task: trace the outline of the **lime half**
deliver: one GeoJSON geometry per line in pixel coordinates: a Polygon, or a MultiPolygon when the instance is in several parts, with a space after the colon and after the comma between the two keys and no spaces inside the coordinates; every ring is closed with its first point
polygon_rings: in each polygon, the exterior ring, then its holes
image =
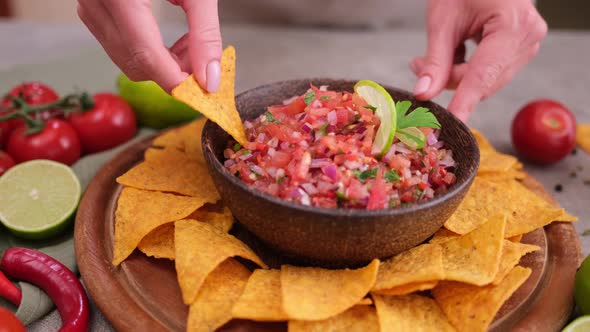
{"type": "Polygon", "coordinates": [[[583,316],[576,319],[565,327],[562,331],[563,332],[585,332],[590,331],[590,316],[583,316]]]}
{"type": "Polygon", "coordinates": [[[78,205],[81,194],[80,182],[71,168],[63,164],[48,160],[32,160],[18,165],[8,170],[0,179],[0,222],[17,236],[30,239],[41,239],[55,235],[66,229],[78,205]]]}
{"type": "Polygon", "coordinates": [[[355,84],[354,91],[360,96],[369,104],[375,108],[375,114],[380,120],[380,125],[374,140],[373,145],[374,150],[380,151],[380,155],[386,154],[393,142],[396,130],[396,115],[395,102],[391,96],[382,86],[375,82],[368,80],[361,80],[355,84]]]}

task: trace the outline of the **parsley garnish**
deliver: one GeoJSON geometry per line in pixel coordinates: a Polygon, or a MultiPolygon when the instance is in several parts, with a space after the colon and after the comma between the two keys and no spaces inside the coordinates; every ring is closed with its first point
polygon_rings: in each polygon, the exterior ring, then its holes
{"type": "Polygon", "coordinates": [[[396,170],[390,170],[386,172],[384,177],[386,182],[389,183],[400,180],[400,178],[396,170]]]}
{"type": "Polygon", "coordinates": [[[433,113],[430,112],[428,108],[423,107],[419,107],[415,108],[412,112],[408,113],[408,111],[411,105],[411,101],[401,101],[396,103],[397,123],[397,130],[412,127],[427,127],[431,128],[440,129],[441,125],[436,118],[433,113]]]}
{"type": "Polygon", "coordinates": [[[267,122],[272,123],[279,123],[279,121],[275,119],[272,113],[268,111],[265,114],[266,120],[267,122]]]}
{"type": "Polygon", "coordinates": [[[371,110],[372,112],[376,112],[377,108],[376,107],[371,105],[367,105],[366,107],[365,105],[365,108],[371,110]]]}
{"type": "Polygon", "coordinates": [[[236,152],[240,150],[241,149],[241,145],[239,143],[235,143],[233,147],[233,151],[236,152]]]}
{"type": "Polygon", "coordinates": [[[251,150],[249,150],[245,149],[245,151],[244,149],[242,155],[246,155],[251,154],[251,150]]]}
{"type": "Polygon", "coordinates": [[[353,172],[356,177],[361,181],[363,182],[370,178],[375,178],[377,175],[377,168],[373,168],[375,169],[369,169],[361,172],[361,171],[356,170],[353,172]]]}
{"type": "Polygon", "coordinates": [[[286,178],[286,176],[282,176],[278,178],[277,181],[277,182],[279,185],[283,183],[286,178]]]}
{"type": "Polygon", "coordinates": [[[327,122],[323,124],[319,129],[320,133],[325,136],[326,134],[326,128],[328,127],[329,123],[330,122],[327,122]]]}
{"type": "Polygon", "coordinates": [[[307,93],[304,98],[304,102],[307,106],[308,105],[315,99],[315,93],[316,92],[312,91],[308,93],[307,93]]]}
{"type": "Polygon", "coordinates": [[[331,97],[329,96],[323,96],[319,99],[322,101],[326,101],[331,99],[331,97]]]}
{"type": "Polygon", "coordinates": [[[390,208],[392,208],[396,206],[397,205],[396,201],[392,199],[392,200],[389,201],[388,206],[390,208]]]}
{"type": "Polygon", "coordinates": [[[338,199],[343,200],[348,200],[348,198],[344,193],[337,191],[335,193],[338,199]]]}

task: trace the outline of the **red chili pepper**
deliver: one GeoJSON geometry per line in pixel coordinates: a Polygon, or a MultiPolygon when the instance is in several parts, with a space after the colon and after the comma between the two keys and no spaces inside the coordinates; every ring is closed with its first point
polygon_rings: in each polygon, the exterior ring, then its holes
{"type": "Polygon", "coordinates": [[[0,267],[6,275],[12,278],[23,280],[38,286],[48,294],[55,304],[60,314],[63,324],[59,332],[76,332],[87,331],[88,327],[89,317],[88,301],[84,290],[81,284],[75,275],[68,268],[58,261],[47,255],[38,251],[26,248],[15,247],[6,250],[0,262],[0,267]]]}
{"type": "Polygon", "coordinates": [[[20,305],[22,298],[22,294],[20,289],[15,285],[0,271],[0,297],[7,299],[18,307],[20,305]]]}

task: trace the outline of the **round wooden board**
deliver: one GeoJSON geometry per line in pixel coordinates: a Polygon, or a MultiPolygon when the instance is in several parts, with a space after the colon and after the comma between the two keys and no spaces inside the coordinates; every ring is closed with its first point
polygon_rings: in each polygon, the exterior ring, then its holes
{"type": "MultiPolygon", "coordinates": [[[[104,315],[118,331],[185,331],[188,308],[182,301],[173,261],[149,258],[137,250],[119,267],[111,266],[115,207],[121,188],[114,180],[143,159],[143,153],[151,144],[151,139],[146,139],[128,148],[102,167],[87,188],[77,213],[75,225],[75,251],[80,272],[90,295],[104,315]]],[[[568,223],[554,223],[549,226],[525,235],[522,242],[539,245],[541,250],[526,256],[521,260],[521,265],[532,268],[533,272],[525,283],[500,310],[491,326],[489,331],[557,331],[565,324],[571,313],[573,305],[573,286],[575,273],[581,261],[581,252],[579,240],[573,226],[568,223]]],[[[224,326],[222,330],[286,331],[286,323],[257,323],[235,319],[224,326]]],[[[529,177],[523,182],[530,188],[552,201],[551,197],[536,180],[529,177]]],[[[257,251],[267,258],[269,249],[258,243],[249,243],[257,251]]],[[[235,236],[251,239],[242,229],[235,236]]]]}

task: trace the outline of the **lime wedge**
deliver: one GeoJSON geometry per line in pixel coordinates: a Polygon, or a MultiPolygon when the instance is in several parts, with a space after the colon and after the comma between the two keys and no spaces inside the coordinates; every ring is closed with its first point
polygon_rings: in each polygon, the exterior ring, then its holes
{"type": "Polygon", "coordinates": [[[398,139],[412,149],[415,150],[423,148],[426,140],[426,137],[422,131],[416,127],[407,127],[409,128],[404,128],[397,131],[395,135],[398,139]]]}
{"type": "Polygon", "coordinates": [[[68,166],[49,160],[33,160],[15,166],[7,171],[0,179],[0,222],[17,236],[30,239],[41,239],[55,235],[66,229],[78,205],[81,194],[80,182],[72,170],[68,166]]]}
{"type": "Polygon", "coordinates": [[[373,144],[374,150],[380,151],[380,155],[386,154],[393,142],[396,130],[396,112],[394,100],[391,96],[382,86],[375,82],[368,80],[361,80],[356,83],[353,90],[369,104],[375,108],[375,114],[380,120],[380,125],[375,137],[373,144]]]}
{"type": "Polygon", "coordinates": [[[590,316],[586,315],[588,316],[583,316],[576,319],[565,327],[562,331],[563,332],[585,332],[590,331],[590,316]]]}

